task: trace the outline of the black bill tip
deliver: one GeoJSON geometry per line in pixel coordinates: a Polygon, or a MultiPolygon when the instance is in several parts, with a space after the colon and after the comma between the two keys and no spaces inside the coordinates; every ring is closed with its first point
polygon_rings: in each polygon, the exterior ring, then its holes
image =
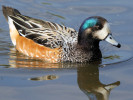
{"type": "Polygon", "coordinates": [[[120,48],[121,46],[121,44],[118,44],[116,47],[120,48]]]}

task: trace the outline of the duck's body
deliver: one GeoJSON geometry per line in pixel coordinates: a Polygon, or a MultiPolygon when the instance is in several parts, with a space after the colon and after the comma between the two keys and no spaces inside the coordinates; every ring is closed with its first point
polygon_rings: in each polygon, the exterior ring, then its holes
{"type": "MultiPolygon", "coordinates": [[[[93,38],[89,36],[87,32],[89,31],[86,27],[86,25],[81,25],[79,32],[76,32],[74,29],[66,27],[65,26],[50,22],[32,18],[27,16],[21,15],[19,11],[10,7],[7,7],[3,6],[3,13],[5,17],[8,22],[10,31],[10,34],[12,42],[18,51],[28,56],[38,58],[48,62],[52,62],[54,63],[67,61],[74,62],[88,62],[92,60],[101,58],[102,56],[99,47],[99,41],[103,39],[109,34],[107,33],[104,35],[98,39],[93,38]],[[82,26],[85,28],[83,33],[83,31],[82,26]]],[[[104,18],[95,16],[94,20],[95,19],[101,19],[105,22],[106,21],[104,18]]],[[[97,33],[95,37],[99,37],[97,35],[97,33]]],[[[105,31],[107,30],[106,28],[105,31]]]]}

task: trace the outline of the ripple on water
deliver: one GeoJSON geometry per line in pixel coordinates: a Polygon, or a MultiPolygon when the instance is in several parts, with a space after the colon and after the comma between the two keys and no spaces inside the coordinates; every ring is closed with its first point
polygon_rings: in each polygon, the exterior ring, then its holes
{"type": "Polygon", "coordinates": [[[127,51],[122,51],[116,52],[112,51],[114,52],[106,53],[104,54],[102,60],[102,65],[108,65],[118,63],[124,62],[129,60],[133,58],[133,56],[131,52],[127,51]]]}
{"type": "Polygon", "coordinates": [[[112,14],[121,13],[127,11],[127,8],[122,7],[110,6],[91,6],[93,7],[87,6],[70,6],[66,9],[60,9],[58,10],[63,12],[62,13],[64,12],[68,14],[75,14],[73,15],[77,14],[75,15],[80,14],[86,14],[87,13],[92,15],[97,14],[112,14]]]}

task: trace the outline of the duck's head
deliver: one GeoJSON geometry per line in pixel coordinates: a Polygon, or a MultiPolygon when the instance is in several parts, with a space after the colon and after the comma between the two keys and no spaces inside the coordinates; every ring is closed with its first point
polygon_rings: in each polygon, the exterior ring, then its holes
{"type": "Polygon", "coordinates": [[[99,44],[99,41],[105,40],[106,41],[119,48],[122,46],[117,42],[116,42],[112,36],[109,25],[108,21],[104,18],[99,16],[92,16],[94,17],[90,17],[85,20],[84,21],[81,25],[79,31],[78,39],[78,43],[81,44],[84,42],[93,42],[97,41],[99,44]]]}

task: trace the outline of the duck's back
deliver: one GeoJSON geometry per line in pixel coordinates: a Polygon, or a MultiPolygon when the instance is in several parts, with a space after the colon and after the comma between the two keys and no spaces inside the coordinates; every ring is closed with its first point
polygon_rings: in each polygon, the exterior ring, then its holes
{"type": "Polygon", "coordinates": [[[27,16],[21,15],[19,11],[10,7],[7,7],[3,6],[3,12],[5,17],[8,22],[9,26],[11,39],[17,50],[26,55],[31,57],[35,57],[43,59],[46,61],[51,62],[59,62],[63,61],[66,56],[66,60],[70,60],[69,55],[71,54],[71,50],[77,45],[77,39],[78,35],[76,31],[74,29],[66,27],[65,26],[50,22],[32,18],[27,16]]]}

